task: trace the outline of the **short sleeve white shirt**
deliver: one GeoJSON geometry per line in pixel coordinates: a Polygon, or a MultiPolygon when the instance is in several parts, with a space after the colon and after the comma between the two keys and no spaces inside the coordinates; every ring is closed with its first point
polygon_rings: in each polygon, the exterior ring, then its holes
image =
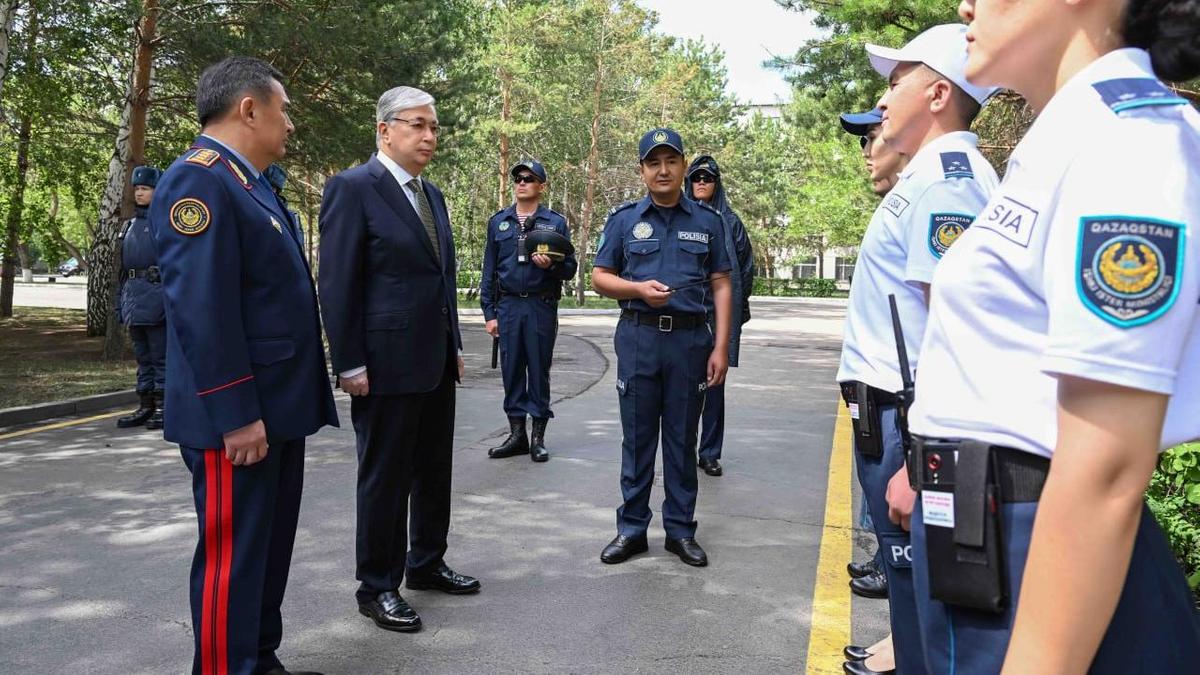
{"type": "Polygon", "coordinates": [[[1056,444],[1057,375],[1062,374],[1171,395],[1160,447],[1200,437],[1200,138],[1200,114],[1155,79],[1147,53],[1137,48],[1111,52],[1078,73],[1052,98],[1013,153],[1004,180],[977,220],[938,266],[910,421],[914,433],[939,438],[970,438],[1050,457],[1056,444]]]}
{"type": "Polygon", "coordinates": [[[844,331],[844,341],[837,378],[838,382],[861,381],[882,390],[897,391],[902,387],[897,351],[887,296],[895,294],[911,368],[916,367],[927,314],[923,286],[932,282],[934,268],[953,242],[966,231],[999,182],[994,170],[977,149],[978,138],[970,132],[954,132],[936,138],[916,153],[874,213],[864,235],[853,276],[844,331]]]}

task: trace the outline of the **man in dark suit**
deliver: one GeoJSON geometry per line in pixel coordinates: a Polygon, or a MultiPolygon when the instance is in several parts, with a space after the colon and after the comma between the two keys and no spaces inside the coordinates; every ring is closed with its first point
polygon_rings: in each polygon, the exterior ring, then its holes
{"type": "Polygon", "coordinates": [[[201,136],[161,177],[149,216],[157,251],[167,319],[165,439],[179,444],[192,479],[200,533],[191,572],[191,601],[195,647],[193,673],[286,673],[275,653],[283,634],[280,611],[290,564],[302,490],[305,437],[337,421],[321,338],[316,296],[298,232],[260,172],[285,155],[285,145],[294,128],[287,114],[288,98],[277,70],[258,59],[231,57],[203,71],[196,93],[201,136]]]}
{"type": "Polygon", "coordinates": [[[432,589],[454,594],[475,593],[481,588],[478,580],[453,572],[444,561],[449,524],[456,381],[461,381],[463,364],[457,315],[455,253],[445,200],[438,187],[419,177],[436,149],[439,128],[433,96],[412,87],[397,87],[382,94],[377,105],[377,152],[366,163],[336,175],[326,185],[320,216],[320,253],[319,292],[334,364],[342,389],[349,393],[359,461],[357,500],[356,578],[361,582],[356,594],[360,611],[383,629],[406,632],[421,629],[421,619],[397,593],[403,577],[409,589],[432,589]]]}

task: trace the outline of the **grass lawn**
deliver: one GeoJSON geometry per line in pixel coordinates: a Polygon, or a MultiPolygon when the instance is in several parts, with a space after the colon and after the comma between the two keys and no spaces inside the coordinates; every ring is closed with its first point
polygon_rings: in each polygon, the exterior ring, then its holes
{"type": "Polygon", "coordinates": [[[122,361],[106,361],[102,359],[104,337],[86,337],[86,313],[82,310],[16,307],[12,318],[0,318],[0,408],[55,401],[134,388],[136,365],[131,350],[122,361]]]}

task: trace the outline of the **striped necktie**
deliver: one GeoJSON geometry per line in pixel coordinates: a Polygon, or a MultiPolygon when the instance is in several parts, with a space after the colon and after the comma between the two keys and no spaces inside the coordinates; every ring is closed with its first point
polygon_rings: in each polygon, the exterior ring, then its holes
{"type": "Polygon", "coordinates": [[[417,213],[423,224],[432,245],[437,262],[441,265],[440,243],[431,208],[423,189],[419,178],[414,178],[406,184],[414,195],[417,208],[417,213]]]}

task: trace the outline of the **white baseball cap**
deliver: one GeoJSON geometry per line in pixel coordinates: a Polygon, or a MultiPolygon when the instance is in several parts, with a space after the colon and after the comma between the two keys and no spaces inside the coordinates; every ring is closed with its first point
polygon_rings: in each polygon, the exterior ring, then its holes
{"type": "Polygon", "coordinates": [[[928,29],[915,37],[902,48],[896,49],[870,44],[865,45],[872,67],[885,78],[889,78],[899,63],[922,63],[951,81],[982,105],[999,87],[979,87],[970,83],[964,74],[967,60],[966,24],[943,24],[928,29]]]}

